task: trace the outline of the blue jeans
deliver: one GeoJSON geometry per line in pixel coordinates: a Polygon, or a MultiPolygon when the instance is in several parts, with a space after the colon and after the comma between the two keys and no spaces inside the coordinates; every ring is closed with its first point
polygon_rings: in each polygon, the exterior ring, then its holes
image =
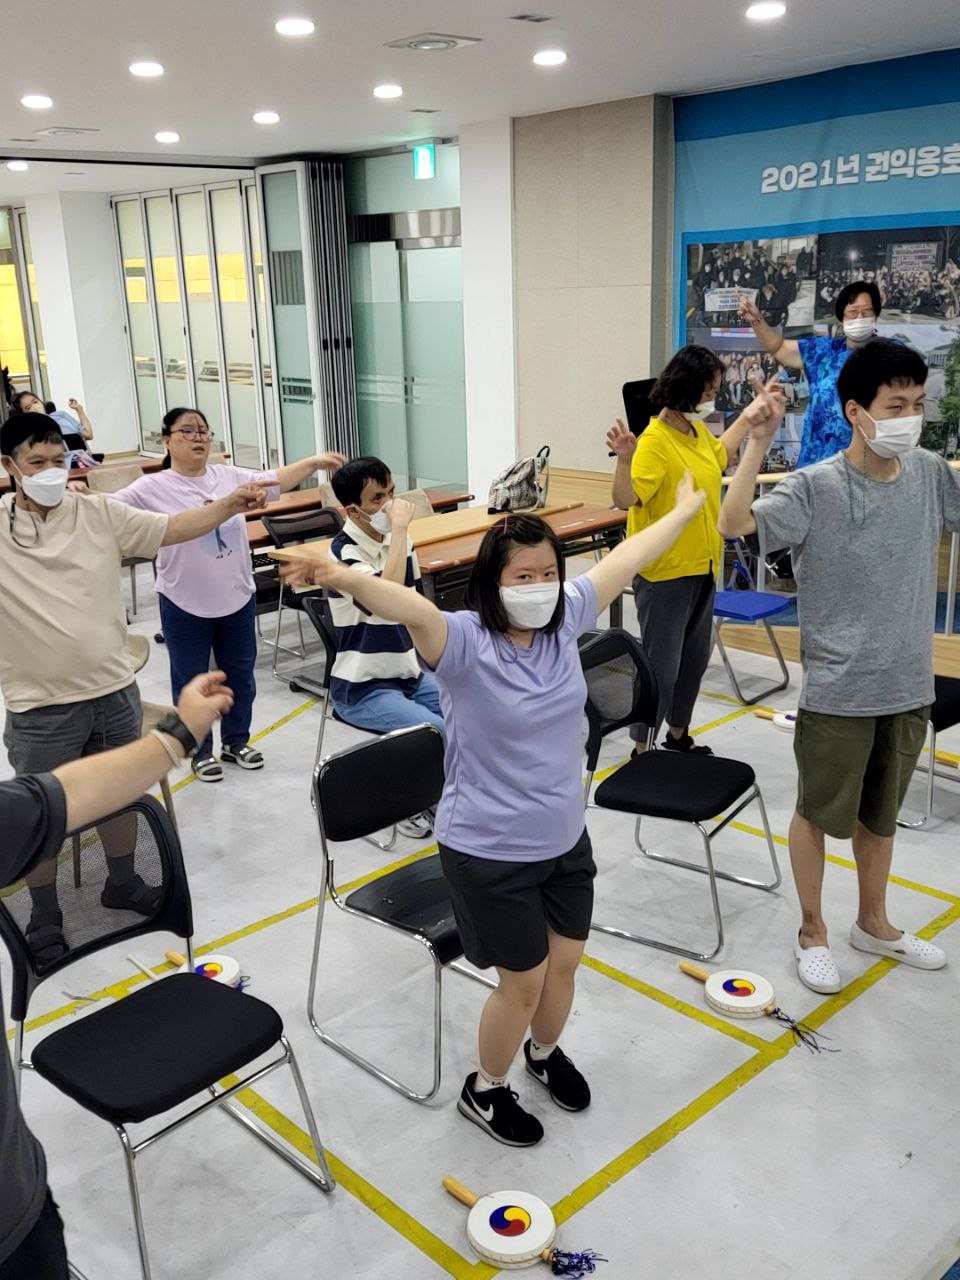
{"type": "MultiPolygon", "coordinates": [[[[234,694],[234,706],[220,722],[220,735],[223,746],[243,746],[249,739],[253,704],[256,691],[254,672],[256,658],[255,603],[253,596],[238,612],[221,617],[203,618],[182,610],[162,594],[158,594],[162,627],[169,654],[173,701],[177,701],[182,689],[192,678],[209,670],[211,650],[217,667],[225,672],[228,686],[234,694]]],[[[212,733],[208,735],[197,752],[197,758],[213,755],[212,733]]]]}
{"type": "Polygon", "coordinates": [[[420,676],[416,687],[410,695],[390,687],[374,688],[362,698],[348,706],[334,703],[334,708],[341,719],[357,727],[381,733],[429,723],[443,731],[443,721],[440,707],[438,686],[433,676],[425,673],[420,676]]]}

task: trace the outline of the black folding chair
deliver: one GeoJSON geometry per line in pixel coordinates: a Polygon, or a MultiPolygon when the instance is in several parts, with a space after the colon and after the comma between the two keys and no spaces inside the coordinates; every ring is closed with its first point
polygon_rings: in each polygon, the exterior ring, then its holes
{"type": "MultiPolygon", "coordinates": [[[[32,996],[40,984],[76,961],[115,944],[164,931],[183,937],[191,967],[193,962],[191,902],[178,837],[164,809],[150,797],[145,797],[80,834],[81,856],[92,864],[78,886],[73,886],[68,875],[59,876],[59,898],[68,950],[64,957],[40,967],[24,935],[31,908],[30,892],[22,881],[0,900],[0,934],[10,953],[13,970],[11,1015],[15,1025],[14,1068],[19,1093],[22,1069],[30,1068],[80,1105],[113,1125],[124,1154],[143,1280],[150,1280],[150,1268],[135,1161],[149,1146],[215,1106],[223,1109],[325,1193],[336,1185],[326,1163],[310,1101],[279,1014],[263,1001],[193,973],[168,976],[87,1014],[42,1039],[28,1061],[23,1056],[24,1025],[32,996]],[[280,1139],[232,1098],[284,1065],[290,1067],[317,1159],[316,1166],[280,1139]],[[148,884],[161,886],[159,905],[149,918],[101,906],[106,828],[113,848],[121,837],[134,853],[136,869],[148,884]],[[127,1126],[147,1122],[203,1093],[211,1095],[187,1112],[135,1142],[127,1126]],[[279,1046],[283,1053],[228,1087],[217,1084],[279,1046]]],[[[59,865],[69,868],[71,841],[68,836],[59,856],[59,865]]]]}
{"type": "MultiPolygon", "coordinates": [[[[303,598],[303,609],[315,629],[324,649],[325,661],[323,677],[318,689],[321,716],[314,762],[314,773],[320,764],[325,727],[329,718],[348,725],[348,721],[343,720],[332,706],[330,700],[330,688],[333,665],[337,654],[337,640],[329,603],[324,591],[319,591],[303,598]]],[[[369,843],[386,852],[394,848],[399,834],[395,823],[388,840],[382,841],[372,835],[362,837],[369,843]]],[[[375,730],[360,729],[355,725],[350,726],[358,731],[376,734],[375,730]]],[[[314,794],[311,790],[311,800],[315,803],[314,794]]]]}
{"type": "MultiPolygon", "coordinates": [[[[279,651],[283,652],[304,660],[306,656],[301,616],[305,600],[315,593],[288,588],[281,580],[276,613],[272,671],[275,678],[291,685],[295,684],[308,692],[316,692],[315,683],[310,677],[278,671],[279,651]],[[296,611],[300,643],[300,649],[291,649],[280,644],[282,620],[285,606],[296,611]]],[[[276,550],[308,541],[334,536],[343,529],[343,517],[338,509],[325,507],[315,511],[287,516],[262,516],[262,522],[276,550]]]]}
{"type": "MultiPolygon", "coordinates": [[[[666,941],[640,936],[625,929],[593,923],[592,929],[698,960],[708,960],[720,953],[725,938],[717,888],[717,878],[773,892],[782,881],[762,795],[752,768],[745,763],[715,756],[655,750],[652,727],[647,738],[647,750],[631,758],[598,786],[592,800],[596,806],[636,815],[635,842],[645,857],[708,875],[717,939],[713,949],[697,952],[666,941]],[[758,803],[775,878],[768,882],[715,870],[711,841],[753,801],[758,803]],[[700,834],[705,856],[704,866],[650,852],[640,841],[642,817],[651,817],[692,824],[700,834]],[[704,825],[725,814],[710,830],[704,825]]],[[[580,647],[580,656],[588,687],[587,712],[588,724],[586,801],[589,797],[603,739],[612,732],[635,723],[656,724],[660,698],[655,675],[639,641],[625,631],[616,628],[600,634],[580,647]]]]}
{"type": "Polygon", "coordinates": [[[924,808],[919,820],[910,820],[898,818],[897,825],[904,828],[920,829],[933,817],[935,778],[953,781],[960,781],[960,775],[955,768],[945,769],[937,768],[937,736],[960,723],[960,678],[935,676],[935,700],[930,712],[930,731],[929,764],[917,764],[916,772],[927,772],[924,808]]]}
{"type": "Polygon", "coordinates": [[[395,731],[322,760],[314,772],[314,805],[318,820],[322,860],[317,915],[306,1012],[319,1039],[410,1100],[426,1103],[437,1095],[441,1080],[441,988],[443,968],[450,967],[492,988],[497,984],[458,963],[463,953],[438,853],[385,874],[343,897],[336,888],[334,862],[328,843],[360,839],[438,803],[443,785],[443,738],[437,727],[427,725],[395,731]],[[434,969],[433,1050],[433,1080],[428,1092],[417,1091],[325,1031],[316,1014],[316,993],[326,893],[337,907],[349,915],[362,917],[389,930],[410,936],[427,951],[434,969]]]}

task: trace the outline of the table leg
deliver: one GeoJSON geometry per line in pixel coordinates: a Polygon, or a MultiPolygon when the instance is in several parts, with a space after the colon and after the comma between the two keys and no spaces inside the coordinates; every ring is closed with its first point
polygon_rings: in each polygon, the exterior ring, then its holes
{"type": "Polygon", "coordinates": [[[951,636],[954,632],[954,620],[957,592],[958,553],[960,553],[960,534],[954,532],[951,537],[946,604],[945,627],[945,634],[951,636]]]}
{"type": "Polygon", "coordinates": [[[623,624],[623,596],[620,592],[611,604],[609,610],[610,624],[611,628],[622,628],[623,624]]]}

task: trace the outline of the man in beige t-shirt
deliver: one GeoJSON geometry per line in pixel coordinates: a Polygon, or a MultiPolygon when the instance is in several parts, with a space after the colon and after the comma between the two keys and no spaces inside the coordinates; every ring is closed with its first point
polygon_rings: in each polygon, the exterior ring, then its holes
{"type": "MultiPolygon", "coordinates": [[[[42,414],[13,415],[0,429],[0,461],[19,487],[0,502],[0,682],[7,713],[4,740],[16,774],[47,772],[79,757],[126,744],[140,736],[140,701],[126,642],[127,630],[120,584],[120,561],[126,557],[154,558],[159,548],[201,537],[238,512],[263,505],[263,486],[248,484],[209,506],[169,516],[136,510],[101,495],[73,492],[66,489],[65,445],[57,423],[42,414]]],[[[158,892],[146,884],[134,868],[135,831],[125,822],[105,824],[100,831],[107,857],[108,877],[101,896],[103,906],[152,914],[158,892]]],[[[67,950],[56,886],[56,859],[40,865],[28,878],[34,905],[27,933],[36,957],[42,962],[54,961],[67,950]]]]}

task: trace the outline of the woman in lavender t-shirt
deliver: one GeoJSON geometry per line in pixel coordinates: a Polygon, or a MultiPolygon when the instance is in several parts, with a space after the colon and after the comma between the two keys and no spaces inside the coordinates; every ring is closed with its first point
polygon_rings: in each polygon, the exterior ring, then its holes
{"type": "MultiPolygon", "coordinates": [[[[527,1070],[562,1108],[577,1112],[590,1104],[589,1085],[558,1044],[574,998],[574,980],[591,921],[595,867],[583,817],[582,730],[586,688],[576,643],[642,568],[663,555],[705,500],[687,475],[678,487],[674,510],[619,546],[584,575],[564,585],[564,561],[555,533],[542,519],[522,515],[505,515],[487,532],[471,576],[467,612],[445,613],[414,591],[327,559],[311,567],[313,581],[349,596],[380,617],[406,626],[423,665],[437,674],[445,727],[445,783],[435,825],[465,956],[479,967],[496,966],[500,978],[481,1015],[478,1070],[466,1078],[457,1109],[496,1139],[511,1146],[533,1146],[544,1134],[539,1120],[521,1107],[507,1080],[511,1065],[529,1027],[524,1053],[527,1070]]],[[[289,575],[304,580],[303,569],[289,575]]]]}
{"type": "MultiPolygon", "coordinates": [[[[157,589],[163,630],[169,654],[173,702],[191,678],[209,670],[211,650],[234,695],[233,707],[220,724],[223,760],[248,770],[263,767],[263,755],[249,743],[255,687],[256,635],[253,573],[244,516],[235,516],[204,537],[159,551],[157,559],[157,589]]],[[[164,416],[162,432],[170,468],[140,478],[109,497],[138,508],[167,514],[207,505],[245,483],[262,484],[266,501],[276,498],[281,491],[292,489],[318,469],[333,471],[346,460],[338,453],[315,456],[276,470],[259,472],[239,467],[209,463],[211,433],[205,416],[197,410],[177,407],[164,416]]],[[[223,778],[222,764],[213,756],[213,739],[210,733],[194,756],[193,767],[198,780],[217,782],[223,778]]]]}

